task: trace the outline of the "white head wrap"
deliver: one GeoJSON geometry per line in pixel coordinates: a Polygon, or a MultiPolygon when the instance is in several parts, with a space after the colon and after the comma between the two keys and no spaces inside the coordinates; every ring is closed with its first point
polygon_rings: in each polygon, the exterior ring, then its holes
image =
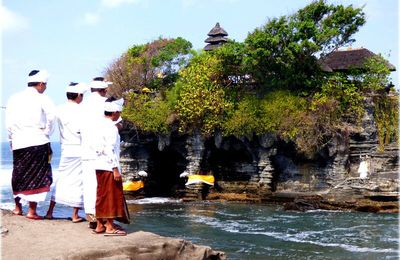
{"type": "Polygon", "coordinates": [[[100,89],[104,89],[108,87],[109,83],[108,85],[107,82],[101,81],[92,81],[90,84],[90,88],[100,89]]]}
{"type": "Polygon", "coordinates": [[[28,80],[27,81],[28,83],[35,82],[40,82],[47,83],[49,76],[48,72],[45,70],[39,70],[37,73],[31,76],[28,76],[28,80]]]}
{"type": "Polygon", "coordinates": [[[118,105],[112,102],[105,102],[105,106],[104,107],[105,111],[110,112],[114,112],[119,111],[119,109],[118,105]]]}
{"type": "Polygon", "coordinates": [[[90,82],[90,86],[91,88],[104,89],[108,87],[108,86],[113,84],[112,82],[106,81],[105,81],[104,77],[96,77],[96,79],[95,77],[91,83],[90,82]]]}
{"type": "Polygon", "coordinates": [[[81,94],[85,93],[88,89],[87,85],[84,83],[78,83],[76,84],[72,83],[66,88],[66,92],[69,93],[76,93],[81,94]]]}
{"type": "Polygon", "coordinates": [[[112,102],[117,105],[119,110],[117,110],[121,112],[123,107],[124,101],[124,99],[122,98],[119,99],[112,102]]]}
{"type": "Polygon", "coordinates": [[[123,105],[124,101],[123,98],[120,98],[120,99],[110,102],[105,102],[105,111],[110,112],[114,112],[118,111],[121,112],[122,110],[123,105]]]}

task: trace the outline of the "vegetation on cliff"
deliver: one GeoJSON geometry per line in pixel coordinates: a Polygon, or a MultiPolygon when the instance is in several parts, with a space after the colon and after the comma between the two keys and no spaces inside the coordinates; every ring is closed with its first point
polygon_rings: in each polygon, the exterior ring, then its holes
{"type": "Polygon", "coordinates": [[[294,142],[299,150],[310,157],[337,134],[349,133],[353,126],[359,124],[364,113],[365,94],[374,95],[375,113],[381,145],[398,137],[397,125],[398,121],[397,101],[387,96],[385,89],[389,82],[389,70],[384,59],[379,56],[370,59],[363,67],[343,72],[324,72],[319,61],[331,52],[354,42],[353,36],[365,22],[365,15],[361,9],[350,6],[330,5],[321,0],[315,1],[291,15],[272,19],[249,34],[244,42],[231,41],[210,52],[193,51],[189,42],[181,38],[171,39],[159,39],[147,44],[134,46],[107,68],[106,75],[114,84],[111,94],[125,97],[126,105],[122,116],[141,130],[164,134],[174,131],[185,133],[200,132],[206,136],[211,136],[216,130],[225,135],[245,136],[249,138],[264,133],[273,133],[283,140],[294,142]]]}

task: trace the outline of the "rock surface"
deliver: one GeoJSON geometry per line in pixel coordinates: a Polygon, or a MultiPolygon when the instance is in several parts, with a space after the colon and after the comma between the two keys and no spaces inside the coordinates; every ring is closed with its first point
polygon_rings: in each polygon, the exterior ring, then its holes
{"type": "Polygon", "coordinates": [[[295,202],[295,205],[287,205],[288,208],[325,208],[379,212],[399,212],[399,143],[393,140],[382,148],[378,141],[378,131],[374,118],[374,104],[371,98],[365,99],[366,109],[360,125],[353,125],[334,136],[320,151],[310,158],[306,157],[298,151],[294,143],[284,141],[271,134],[238,138],[231,136],[223,136],[219,133],[206,139],[197,133],[190,135],[180,135],[176,133],[167,137],[145,134],[134,131],[137,135],[133,139],[132,128],[127,127],[122,135],[126,147],[122,147],[121,162],[126,181],[134,179],[138,171],[145,169],[149,176],[144,180],[145,188],[134,196],[157,196],[176,197],[186,200],[230,200],[255,202],[260,201],[290,203],[295,202]],[[215,178],[215,185],[211,187],[205,184],[194,184],[185,186],[185,179],[178,177],[184,171],[190,174],[212,174],[215,178]],[[357,171],[362,162],[369,165],[368,174],[364,177],[357,171]]]}
{"type": "Polygon", "coordinates": [[[1,231],[1,246],[2,250],[1,259],[140,259],[226,259],[225,253],[215,251],[210,248],[205,246],[195,245],[185,240],[163,237],[152,233],[140,231],[130,233],[126,236],[116,237],[107,237],[101,234],[92,234],[90,229],[87,226],[87,222],[75,223],[65,219],[55,220],[30,220],[22,216],[15,216],[9,211],[1,210],[2,222],[1,231]]]}

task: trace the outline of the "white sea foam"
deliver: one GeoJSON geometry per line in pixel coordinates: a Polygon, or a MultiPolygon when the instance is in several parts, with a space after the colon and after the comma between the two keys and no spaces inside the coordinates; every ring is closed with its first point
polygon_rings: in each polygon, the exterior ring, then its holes
{"type": "Polygon", "coordinates": [[[0,204],[0,209],[9,210],[13,210],[15,206],[16,205],[12,202],[5,202],[0,204]]]}
{"type": "Polygon", "coordinates": [[[217,211],[218,214],[222,216],[233,217],[237,217],[241,215],[238,214],[228,213],[220,211],[217,211]]]}
{"type": "Polygon", "coordinates": [[[295,235],[290,235],[286,233],[274,232],[241,232],[241,233],[257,235],[264,235],[272,237],[280,240],[299,243],[306,243],[320,246],[325,247],[338,247],[350,252],[374,253],[395,253],[398,251],[394,249],[371,248],[365,247],[361,247],[354,245],[343,244],[337,243],[326,243],[318,241],[304,240],[300,238],[303,236],[295,235]]]}
{"type": "Polygon", "coordinates": [[[200,215],[190,215],[188,216],[190,220],[191,221],[195,223],[204,224],[212,227],[218,229],[223,230],[227,232],[234,233],[238,233],[242,231],[240,230],[250,230],[255,229],[254,225],[245,223],[242,222],[244,221],[236,220],[229,220],[221,221],[213,217],[200,215]]]}
{"type": "Polygon", "coordinates": [[[345,211],[341,210],[328,210],[320,209],[316,209],[314,210],[307,210],[303,213],[320,213],[318,212],[325,213],[342,213],[345,211]]]}
{"type": "Polygon", "coordinates": [[[297,219],[301,217],[300,215],[280,215],[278,216],[273,216],[274,218],[283,219],[297,219]]]}
{"type": "Polygon", "coordinates": [[[3,168],[1,169],[0,170],[0,189],[2,189],[2,187],[11,187],[11,180],[12,172],[12,168],[3,168]]]}
{"type": "Polygon", "coordinates": [[[193,222],[205,224],[231,233],[237,233],[255,235],[263,235],[275,238],[276,239],[290,242],[311,244],[323,247],[338,247],[350,252],[361,253],[395,253],[398,251],[394,249],[390,249],[367,247],[363,247],[355,245],[340,243],[335,243],[323,242],[316,240],[309,240],[312,239],[319,239],[314,236],[316,235],[320,235],[326,232],[324,231],[309,231],[291,234],[280,232],[261,231],[254,227],[250,224],[239,223],[238,221],[225,221],[221,222],[216,219],[211,217],[201,216],[192,216],[191,218],[193,222]]]}
{"type": "Polygon", "coordinates": [[[161,197],[150,197],[152,198],[148,198],[133,200],[127,200],[127,203],[130,204],[158,204],[175,203],[181,203],[182,201],[183,200],[169,198],[161,197]]]}

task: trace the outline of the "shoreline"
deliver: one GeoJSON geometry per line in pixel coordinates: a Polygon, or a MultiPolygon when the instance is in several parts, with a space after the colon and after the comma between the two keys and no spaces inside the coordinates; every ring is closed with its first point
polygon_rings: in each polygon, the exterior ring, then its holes
{"type": "MultiPolygon", "coordinates": [[[[284,210],[298,211],[317,210],[329,210],[353,212],[387,213],[400,213],[398,193],[372,193],[367,196],[365,195],[357,195],[343,191],[342,194],[317,192],[293,192],[287,191],[285,192],[275,192],[263,198],[253,194],[241,193],[211,193],[206,197],[205,201],[227,202],[236,202],[241,203],[275,205],[282,206],[284,210]]],[[[191,198],[182,198],[183,201],[201,201],[201,199],[191,198]]]]}
{"type": "Polygon", "coordinates": [[[138,230],[133,232],[128,232],[127,236],[111,237],[104,236],[103,234],[93,234],[87,226],[87,222],[73,223],[69,220],[65,219],[41,220],[32,220],[28,219],[24,216],[19,216],[13,215],[11,211],[1,209],[1,259],[8,259],[116,259],[226,259],[226,254],[220,251],[215,251],[209,247],[201,245],[196,245],[186,240],[159,236],[153,233],[138,230]]]}

